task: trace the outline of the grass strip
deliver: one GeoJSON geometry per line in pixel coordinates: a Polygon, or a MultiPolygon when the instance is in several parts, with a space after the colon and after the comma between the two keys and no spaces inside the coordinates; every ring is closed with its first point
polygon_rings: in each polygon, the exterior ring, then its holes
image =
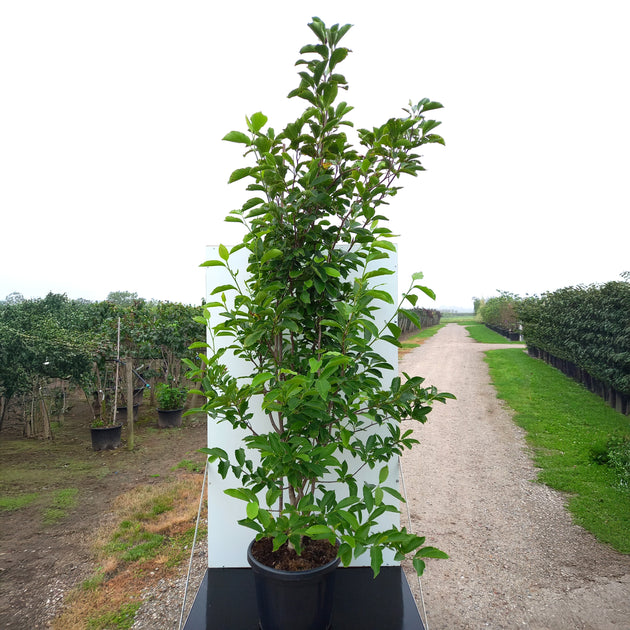
{"type": "Polygon", "coordinates": [[[67,488],[58,490],[54,493],[51,507],[47,508],[44,513],[43,519],[45,525],[50,525],[66,517],[69,510],[77,506],[77,496],[79,492],[77,488],[67,488]]]}
{"type": "Polygon", "coordinates": [[[520,349],[504,349],[485,352],[491,377],[499,395],[515,412],[515,422],[527,431],[527,439],[533,450],[534,462],[541,469],[537,480],[557,490],[567,493],[567,506],[575,521],[602,541],[623,553],[630,554],[630,491],[623,484],[615,469],[605,464],[600,455],[612,438],[628,436],[630,432],[629,418],[607,406],[603,400],[543,361],[531,358],[520,349]]]}
{"type": "Polygon", "coordinates": [[[37,493],[29,493],[16,496],[0,496],[0,511],[12,511],[17,510],[30,504],[37,500],[41,496],[37,493]]]}
{"type": "Polygon", "coordinates": [[[133,626],[135,615],[142,602],[131,602],[122,605],[116,611],[109,611],[101,615],[95,616],[87,620],[87,630],[128,630],[133,626]]]}
{"type": "Polygon", "coordinates": [[[464,322],[459,325],[464,325],[472,338],[477,341],[483,343],[498,343],[507,344],[514,343],[512,344],[523,343],[516,341],[510,341],[505,337],[488,328],[483,324],[476,322],[464,322]]]}

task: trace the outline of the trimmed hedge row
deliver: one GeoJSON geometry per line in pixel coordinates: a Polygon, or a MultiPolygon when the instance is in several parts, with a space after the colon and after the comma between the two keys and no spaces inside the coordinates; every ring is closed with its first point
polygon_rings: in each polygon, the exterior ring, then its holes
{"type": "MultiPolygon", "coordinates": [[[[441,312],[434,309],[415,308],[411,311],[419,318],[422,328],[422,329],[439,324],[441,317],[441,312]]],[[[402,334],[407,334],[418,330],[416,326],[408,319],[399,313],[398,320],[398,324],[402,334]]]]}
{"type": "Polygon", "coordinates": [[[630,282],[610,282],[603,285],[568,287],[540,297],[527,298],[517,303],[518,314],[523,327],[523,332],[530,354],[544,359],[606,398],[619,410],[626,413],[630,412],[627,401],[630,396],[630,282]]]}

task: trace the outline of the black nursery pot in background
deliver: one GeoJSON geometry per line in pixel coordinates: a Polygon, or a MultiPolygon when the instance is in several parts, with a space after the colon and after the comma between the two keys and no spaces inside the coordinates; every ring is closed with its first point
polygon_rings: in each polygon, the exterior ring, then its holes
{"type": "Polygon", "coordinates": [[[260,563],[252,555],[253,541],[247,550],[247,559],[253,570],[261,630],[329,630],[332,626],[332,620],[335,573],[341,559],[336,558],[322,567],[304,571],[283,571],[274,569],[260,563]]]}
{"type": "Polygon", "coordinates": [[[122,424],[114,426],[98,427],[92,427],[91,432],[92,446],[94,451],[107,450],[112,450],[118,448],[121,443],[121,434],[122,424]]]}
{"type": "Polygon", "coordinates": [[[168,410],[157,409],[158,419],[158,427],[162,429],[169,428],[177,428],[182,426],[183,414],[183,407],[182,409],[168,410]]]}

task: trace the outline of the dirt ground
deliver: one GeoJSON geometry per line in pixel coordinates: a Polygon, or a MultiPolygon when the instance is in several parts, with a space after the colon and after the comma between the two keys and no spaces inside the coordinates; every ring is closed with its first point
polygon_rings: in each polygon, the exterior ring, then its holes
{"type": "Polygon", "coordinates": [[[574,524],[564,507],[563,495],[535,482],[537,472],[529,457],[523,431],[514,424],[508,411],[496,397],[482,352],[503,346],[475,343],[461,325],[449,324],[417,349],[403,356],[399,370],[426,377],[427,382],[456,395],[458,400],[434,407],[427,424],[416,429],[421,444],[403,457],[403,469],[413,530],[427,536],[427,541],[450,554],[450,560],[430,561],[420,584],[409,572],[409,580],[421,611],[424,602],[428,630],[480,629],[577,630],[630,630],[630,556],[623,555],[596,541],[593,536],[574,524]]]}
{"type": "MultiPolygon", "coordinates": [[[[427,424],[417,429],[421,444],[403,458],[404,479],[411,515],[411,528],[451,555],[449,560],[430,561],[420,586],[409,571],[409,581],[428,630],[508,629],[551,630],[630,630],[630,557],[616,553],[570,522],[561,495],[535,482],[536,472],[529,457],[522,430],[516,427],[491,386],[482,351],[500,346],[479,344],[468,338],[465,328],[452,323],[400,360],[400,370],[427,377],[427,382],[456,395],[458,399],[435,407],[427,424]]],[[[169,432],[153,430],[154,423],[138,427],[138,447],[132,452],[125,449],[99,453],[91,449],[86,411],[78,403],[54,443],[17,440],[9,442],[10,432],[0,434],[0,464],[3,476],[19,466],[20,476],[9,484],[14,490],[41,491],[45,495],[60,487],[78,487],[79,505],[58,524],[43,526],[41,502],[14,512],[0,512],[0,627],[4,630],[42,630],[60,608],[64,594],[94,572],[91,544],[95,526],[109,517],[113,499],[133,486],[159,482],[181,459],[194,459],[198,448],[206,443],[205,423],[189,421],[186,429],[169,432]],[[33,479],[40,479],[42,468],[47,474],[46,486],[34,488],[28,471],[33,469],[33,479]]],[[[156,579],[155,586],[142,592],[144,603],[138,612],[133,630],[177,629],[187,566],[181,575],[170,580],[156,579]]],[[[193,599],[206,564],[201,540],[188,597],[193,599]]],[[[8,482],[0,476],[3,489],[8,482]]]]}
{"type": "MultiPolygon", "coordinates": [[[[90,417],[87,405],[80,400],[75,401],[62,429],[57,430],[54,442],[20,439],[18,427],[9,427],[0,434],[0,481],[3,489],[17,495],[18,491],[39,492],[42,498],[29,506],[12,512],[0,512],[0,627],[4,630],[33,630],[45,628],[61,607],[64,594],[93,574],[95,568],[93,551],[94,531],[103,521],[111,516],[110,507],[115,497],[140,484],[154,484],[174,473],[172,469],[183,460],[203,461],[203,457],[195,451],[206,444],[206,423],[185,418],[183,429],[158,430],[152,417],[138,424],[136,431],[136,449],[132,452],[123,447],[113,451],[96,452],[92,450],[89,427],[90,417]],[[43,514],[55,490],[69,487],[78,489],[77,506],[58,522],[48,525],[43,522],[43,514]]],[[[123,442],[127,431],[123,427],[123,442]]]]}

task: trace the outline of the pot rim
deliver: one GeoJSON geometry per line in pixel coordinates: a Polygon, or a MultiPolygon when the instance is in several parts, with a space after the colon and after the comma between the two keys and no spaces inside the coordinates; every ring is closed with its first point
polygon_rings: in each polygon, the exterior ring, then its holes
{"type": "Polygon", "coordinates": [[[247,559],[251,567],[255,572],[267,574],[278,580],[293,581],[298,581],[311,579],[314,575],[324,575],[335,570],[341,561],[339,555],[326,564],[316,568],[296,571],[291,571],[276,569],[259,562],[252,554],[252,548],[257,539],[254,539],[249,545],[247,551],[247,559]]]}

